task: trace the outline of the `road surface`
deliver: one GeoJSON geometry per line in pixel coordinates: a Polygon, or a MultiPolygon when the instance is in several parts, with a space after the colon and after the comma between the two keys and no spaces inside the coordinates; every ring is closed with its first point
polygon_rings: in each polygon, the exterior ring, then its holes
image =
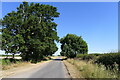
{"type": "Polygon", "coordinates": [[[33,70],[32,70],[22,73],[7,77],[8,78],[69,78],[69,76],[66,68],[64,64],[61,60],[62,59],[55,59],[51,61],[45,64],[44,64],[38,68],[33,70]]]}

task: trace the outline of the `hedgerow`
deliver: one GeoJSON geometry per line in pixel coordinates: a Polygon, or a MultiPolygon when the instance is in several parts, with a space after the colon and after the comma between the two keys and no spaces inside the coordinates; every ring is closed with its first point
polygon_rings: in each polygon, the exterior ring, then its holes
{"type": "Polygon", "coordinates": [[[75,57],[79,58],[83,60],[88,60],[86,61],[93,60],[94,60],[99,56],[103,54],[79,54],[75,57]]]}
{"type": "Polygon", "coordinates": [[[104,54],[78,54],[76,58],[78,58],[82,60],[87,60],[85,61],[93,60],[93,63],[102,64],[103,65],[108,69],[109,68],[110,69],[114,69],[117,65],[117,67],[119,70],[120,72],[120,53],[108,53],[104,54]]]}
{"type": "Polygon", "coordinates": [[[108,53],[110,54],[105,54],[100,56],[100,57],[96,59],[95,63],[102,64],[106,66],[106,68],[108,68],[113,69],[116,65],[117,64],[120,71],[120,53],[108,53]]]}

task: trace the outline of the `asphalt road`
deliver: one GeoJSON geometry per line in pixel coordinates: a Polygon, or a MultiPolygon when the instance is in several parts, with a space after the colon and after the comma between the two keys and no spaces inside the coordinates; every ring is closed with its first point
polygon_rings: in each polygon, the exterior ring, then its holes
{"type": "Polygon", "coordinates": [[[59,59],[55,59],[45,64],[43,64],[43,66],[34,70],[25,72],[20,74],[17,74],[13,76],[7,77],[10,78],[69,78],[69,76],[66,68],[63,62],[59,59]]]}
{"type": "Polygon", "coordinates": [[[53,60],[55,61],[52,61],[41,69],[36,72],[36,73],[30,76],[33,78],[67,78],[67,71],[62,61],[58,60],[53,60]]]}

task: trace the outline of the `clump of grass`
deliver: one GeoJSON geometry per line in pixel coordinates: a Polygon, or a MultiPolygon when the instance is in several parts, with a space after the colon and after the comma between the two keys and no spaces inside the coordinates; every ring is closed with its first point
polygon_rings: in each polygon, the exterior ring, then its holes
{"type": "Polygon", "coordinates": [[[76,66],[82,76],[82,77],[87,78],[118,78],[117,71],[111,72],[113,71],[107,70],[106,71],[106,67],[102,65],[94,64],[93,65],[90,61],[88,62],[75,60],[73,59],[68,59],[67,61],[72,64],[76,66]]]}

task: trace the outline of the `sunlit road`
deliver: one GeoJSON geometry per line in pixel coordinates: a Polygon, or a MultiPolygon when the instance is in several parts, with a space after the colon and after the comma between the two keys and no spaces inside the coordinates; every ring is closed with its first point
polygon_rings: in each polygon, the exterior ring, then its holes
{"type": "Polygon", "coordinates": [[[68,78],[68,74],[65,66],[63,62],[60,58],[56,58],[58,59],[55,59],[45,64],[42,65],[44,66],[39,66],[41,67],[31,71],[29,71],[19,74],[17,74],[13,76],[7,77],[10,78],[68,78]]]}
{"type": "Polygon", "coordinates": [[[29,77],[36,78],[67,78],[67,71],[62,61],[57,59],[52,61],[51,62],[41,69],[40,69],[34,74],[29,77]]]}

